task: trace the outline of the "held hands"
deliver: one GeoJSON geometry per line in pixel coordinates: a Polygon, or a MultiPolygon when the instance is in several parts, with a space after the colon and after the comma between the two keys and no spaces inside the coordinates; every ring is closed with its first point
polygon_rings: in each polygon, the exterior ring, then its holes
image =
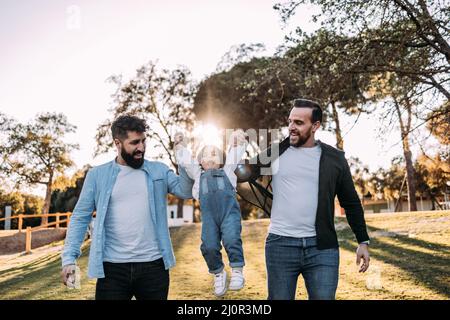
{"type": "Polygon", "coordinates": [[[245,144],[246,143],[246,139],[248,135],[242,130],[240,129],[238,129],[231,134],[230,139],[230,146],[233,147],[241,146],[245,144]]]}
{"type": "Polygon", "coordinates": [[[368,246],[366,243],[360,243],[358,247],[356,253],[357,258],[356,259],[356,265],[360,267],[358,272],[364,272],[369,268],[369,264],[370,260],[368,246]],[[361,259],[363,260],[361,265],[361,259]]]}
{"type": "MultiPolygon", "coordinates": [[[[248,136],[243,130],[239,129],[234,131],[233,132],[230,137],[230,146],[232,147],[236,147],[242,145],[244,145],[248,136]]],[[[176,132],[173,139],[174,143],[174,149],[176,150],[182,147],[187,147],[187,142],[188,142],[186,138],[182,132],[176,132]]]]}

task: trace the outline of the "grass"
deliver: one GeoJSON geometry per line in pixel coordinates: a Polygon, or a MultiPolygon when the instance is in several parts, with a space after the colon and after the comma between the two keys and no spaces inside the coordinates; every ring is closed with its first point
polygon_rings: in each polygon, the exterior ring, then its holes
{"type": "MultiPolygon", "coordinates": [[[[344,217],[336,217],[336,224],[341,249],[340,268],[340,277],[336,299],[450,299],[450,211],[420,213],[380,214],[367,215],[366,219],[371,237],[371,268],[364,274],[358,273],[355,260],[356,241],[344,217]]],[[[60,282],[60,256],[55,253],[0,272],[0,299],[94,299],[95,281],[88,279],[86,275],[89,243],[86,243],[79,264],[83,274],[81,290],[68,290],[60,282]]],[[[169,299],[215,299],[212,293],[212,276],[208,274],[207,268],[199,250],[201,225],[195,224],[171,230],[177,264],[171,271],[169,299]]],[[[243,222],[243,241],[244,245],[246,285],[245,289],[238,292],[228,292],[224,299],[266,299],[267,295],[264,253],[264,245],[269,219],[247,221],[243,222]]],[[[306,299],[307,295],[301,276],[298,283],[297,299],[306,299]]]]}

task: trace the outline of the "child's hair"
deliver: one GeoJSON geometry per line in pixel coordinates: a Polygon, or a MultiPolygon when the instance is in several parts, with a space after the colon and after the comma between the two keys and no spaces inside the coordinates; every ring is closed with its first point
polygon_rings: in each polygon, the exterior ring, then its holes
{"type": "Polygon", "coordinates": [[[213,145],[205,145],[207,146],[203,146],[198,153],[197,158],[199,164],[201,165],[201,161],[203,157],[203,154],[206,148],[214,148],[219,155],[220,156],[221,154],[221,159],[220,168],[223,168],[225,163],[226,157],[226,155],[224,151],[218,147],[213,145]]]}

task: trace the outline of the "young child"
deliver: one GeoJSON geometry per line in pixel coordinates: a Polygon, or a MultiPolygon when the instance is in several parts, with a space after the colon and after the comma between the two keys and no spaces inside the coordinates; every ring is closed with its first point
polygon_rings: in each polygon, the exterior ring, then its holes
{"type": "Polygon", "coordinates": [[[178,133],[175,136],[175,152],[178,165],[184,167],[189,176],[195,181],[192,192],[195,199],[199,201],[202,214],[202,237],[201,252],[207,264],[210,273],[214,275],[214,292],[216,296],[223,296],[227,290],[226,282],[227,276],[222,259],[221,250],[221,241],[226,250],[232,271],[228,290],[239,290],[243,288],[245,281],[243,273],[244,259],[241,236],[241,216],[240,207],[236,198],[236,184],[237,178],[234,172],[247,147],[247,142],[243,130],[233,132],[231,139],[231,145],[225,159],[223,151],[214,146],[206,146],[201,149],[197,159],[193,158],[190,152],[186,147],[186,142],[182,134],[178,133]]]}

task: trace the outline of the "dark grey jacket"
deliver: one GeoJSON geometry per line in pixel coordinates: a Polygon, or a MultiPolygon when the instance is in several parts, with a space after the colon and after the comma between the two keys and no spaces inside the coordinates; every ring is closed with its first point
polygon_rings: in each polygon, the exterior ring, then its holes
{"type": "MultiPolygon", "coordinates": [[[[321,153],[319,169],[319,179],[318,204],[316,218],[316,229],[318,249],[325,249],[338,247],[338,243],[336,231],[334,225],[334,200],[337,195],[340,204],[345,210],[347,220],[359,243],[369,240],[362,205],[355,189],[349,166],[344,152],[324,143],[318,141],[322,151],[321,153]]],[[[279,145],[279,155],[289,148],[289,138],[285,138],[279,145]]],[[[259,164],[254,171],[253,178],[260,176],[260,168],[270,166],[271,163],[263,165],[258,161],[259,164]]],[[[272,147],[264,151],[270,158],[272,147]]],[[[276,158],[276,154],[270,161],[272,161],[276,158]]]]}

